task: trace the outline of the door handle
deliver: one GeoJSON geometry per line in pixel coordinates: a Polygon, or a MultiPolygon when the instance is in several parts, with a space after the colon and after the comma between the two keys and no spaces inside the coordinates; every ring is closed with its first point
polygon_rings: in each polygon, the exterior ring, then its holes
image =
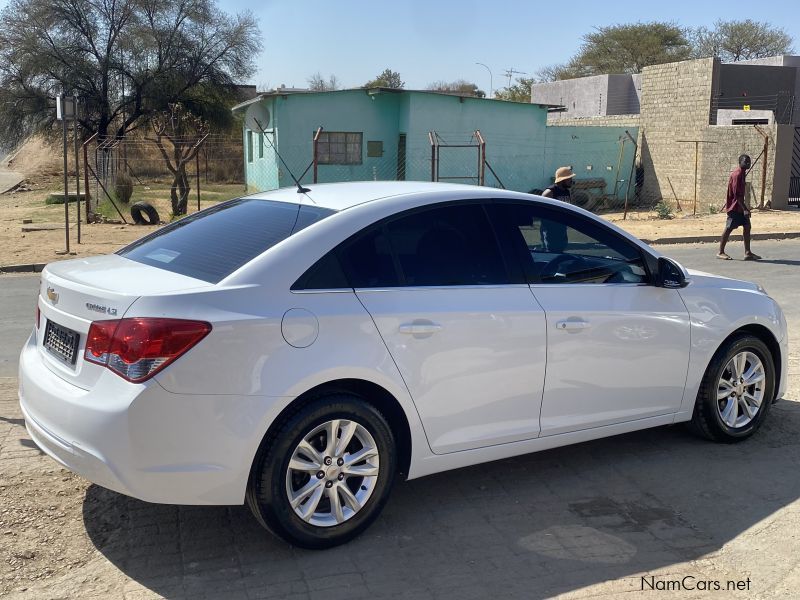
{"type": "Polygon", "coordinates": [[[405,334],[419,335],[432,334],[440,331],[443,327],[439,324],[425,320],[416,320],[411,323],[407,323],[399,325],[399,332],[405,334]]]}
{"type": "Polygon", "coordinates": [[[591,326],[589,322],[581,320],[564,320],[556,322],[556,328],[560,330],[569,331],[577,331],[587,329],[591,326]]]}

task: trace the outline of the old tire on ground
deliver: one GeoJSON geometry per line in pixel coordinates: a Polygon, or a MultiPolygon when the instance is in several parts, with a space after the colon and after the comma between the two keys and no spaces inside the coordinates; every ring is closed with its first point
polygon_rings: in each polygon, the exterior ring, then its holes
{"type": "Polygon", "coordinates": [[[696,433],[713,441],[727,443],[742,441],[755,433],[765,419],[774,397],[776,383],[776,372],[772,355],[765,343],[752,335],[742,333],[727,340],[714,355],[703,377],[690,426],[696,433]]]}
{"type": "Polygon", "coordinates": [[[136,225],[154,225],[160,222],[159,216],[155,208],[150,204],[146,202],[137,202],[130,206],[131,217],[136,225]]]}
{"type": "Polygon", "coordinates": [[[381,412],[355,395],[344,393],[332,393],[311,401],[285,417],[262,443],[252,468],[246,496],[247,503],[257,520],[270,531],[297,546],[314,549],[327,548],[347,542],[363,532],[378,516],[388,497],[397,467],[396,446],[390,426],[381,412]]]}

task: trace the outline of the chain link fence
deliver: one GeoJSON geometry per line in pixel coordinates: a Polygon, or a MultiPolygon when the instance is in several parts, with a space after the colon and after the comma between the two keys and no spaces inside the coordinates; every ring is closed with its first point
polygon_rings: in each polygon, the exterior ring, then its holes
{"type": "MultiPolygon", "coordinates": [[[[120,197],[120,186],[127,175],[133,187],[131,195],[134,200],[141,200],[160,205],[160,211],[169,211],[171,188],[176,177],[171,169],[176,163],[173,145],[165,140],[165,149],[170,160],[166,160],[154,141],[146,136],[130,136],[123,139],[92,137],[83,144],[81,157],[83,177],[82,188],[89,191],[86,207],[89,213],[98,213],[114,219],[126,220],[128,209],[124,198],[120,197]]],[[[244,155],[240,136],[215,134],[203,137],[175,141],[185,144],[192,158],[184,166],[190,191],[190,200],[208,200],[225,199],[244,192],[244,155]]]]}

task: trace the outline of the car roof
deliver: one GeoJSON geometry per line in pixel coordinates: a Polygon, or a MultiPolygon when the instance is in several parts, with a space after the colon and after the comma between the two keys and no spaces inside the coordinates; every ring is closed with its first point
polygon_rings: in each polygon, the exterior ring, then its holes
{"type": "Polygon", "coordinates": [[[249,198],[312,205],[339,211],[361,204],[388,197],[429,192],[445,192],[450,191],[477,196],[500,191],[494,188],[483,188],[472,185],[417,181],[368,181],[366,182],[349,182],[318,184],[309,184],[305,187],[310,190],[303,194],[298,193],[297,187],[289,187],[267,192],[262,192],[247,196],[249,198]]]}

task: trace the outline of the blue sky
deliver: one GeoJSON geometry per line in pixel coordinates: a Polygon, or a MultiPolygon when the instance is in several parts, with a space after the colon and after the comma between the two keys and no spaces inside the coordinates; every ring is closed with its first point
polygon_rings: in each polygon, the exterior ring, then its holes
{"type": "MultiPolygon", "coordinates": [[[[490,83],[488,70],[474,63],[483,62],[492,70],[495,90],[508,81],[501,73],[509,67],[532,74],[543,66],[566,61],[579,47],[582,35],[597,26],[639,21],[670,20],[685,26],[712,25],[717,18],[764,20],[783,27],[795,40],[795,51],[800,54],[800,2],[781,0],[708,2],[679,0],[650,2],[646,0],[607,2],[573,0],[569,2],[533,2],[502,0],[404,0],[397,2],[354,0],[260,0],[220,0],[219,5],[229,12],[252,10],[259,20],[265,48],[257,60],[258,68],[251,81],[261,88],[281,85],[304,87],[309,76],[318,71],[326,76],[334,73],[344,87],[359,86],[388,67],[401,73],[407,88],[423,88],[433,81],[465,78],[487,91],[490,83]]],[[[0,0],[1,9],[9,0],[0,0]]]]}
{"type": "Polygon", "coordinates": [[[422,88],[436,80],[469,79],[488,92],[489,72],[475,62],[483,62],[492,69],[495,89],[508,82],[501,72],[509,68],[532,73],[546,65],[565,61],[577,51],[583,34],[594,27],[626,22],[657,20],[673,20],[684,26],[712,25],[719,17],[764,20],[784,27],[795,40],[795,50],[800,51],[800,3],[774,0],[717,2],[687,1],[629,1],[605,2],[573,0],[569,2],[482,1],[464,0],[405,0],[398,2],[351,0],[330,1],[290,0],[260,2],[257,8],[245,0],[226,0],[220,5],[233,12],[250,9],[259,18],[264,41],[264,50],[258,61],[259,70],[252,81],[260,86],[304,86],[308,76],[318,71],[324,75],[335,74],[345,87],[361,85],[387,67],[400,72],[408,88],[422,88]]]}

